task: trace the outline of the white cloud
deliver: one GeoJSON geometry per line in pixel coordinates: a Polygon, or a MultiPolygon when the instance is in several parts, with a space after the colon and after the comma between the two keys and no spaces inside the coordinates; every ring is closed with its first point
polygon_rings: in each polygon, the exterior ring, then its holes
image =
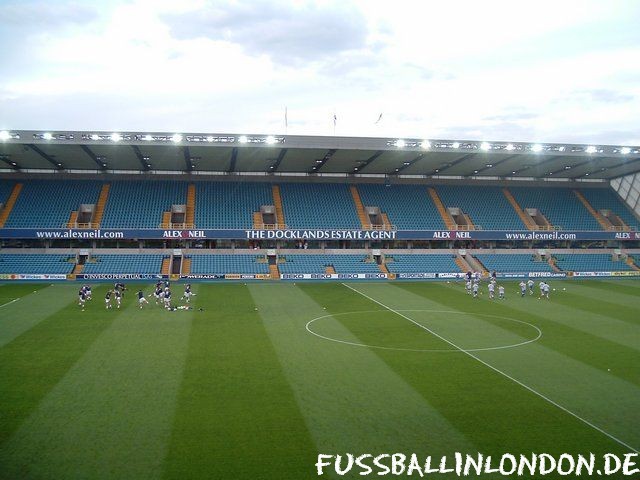
{"type": "Polygon", "coordinates": [[[55,128],[153,129],[207,131],[282,131],[284,105],[289,109],[289,134],[333,134],[333,110],[338,114],[337,134],[415,137],[455,135],[508,140],[587,140],[610,133],[611,142],[637,142],[635,131],[640,115],[640,67],[633,59],[640,57],[640,36],[632,20],[639,15],[639,6],[632,2],[569,1],[565,2],[430,2],[358,0],[352,2],[318,1],[242,2],[144,0],[77,11],[68,3],[58,12],[48,7],[41,11],[35,1],[22,10],[18,2],[0,5],[0,33],[18,25],[26,35],[0,71],[0,107],[3,112],[2,128],[41,128],[44,117],[55,128]],[[54,22],[42,18],[58,14],[54,22]],[[373,125],[382,111],[383,121],[373,125]]]}

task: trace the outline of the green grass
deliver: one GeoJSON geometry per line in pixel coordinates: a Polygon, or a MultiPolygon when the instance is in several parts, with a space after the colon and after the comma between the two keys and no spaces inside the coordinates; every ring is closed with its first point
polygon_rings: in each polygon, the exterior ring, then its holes
{"type": "Polygon", "coordinates": [[[507,283],[507,300],[471,299],[459,283],[351,283],[355,291],[340,283],[197,284],[193,310],[168,312],[153,304],[140,311],[132,291],[126,295],[122,309],[105,310],[103,298],[107,285],[94,287],[94,299],[82,312],[76,304],[77,285],[0,284],[0,438],[0,479],[187,479],[191,478],[286,479],[315,478],[316,454],[410,453],[452,456],[455,451],[499,455],[506,453],[625,453],[629,451],[616,440],[638,449],[640,438],[640,281],[553,282],[552,300],[518,296],[516,283],[507,283]]]}

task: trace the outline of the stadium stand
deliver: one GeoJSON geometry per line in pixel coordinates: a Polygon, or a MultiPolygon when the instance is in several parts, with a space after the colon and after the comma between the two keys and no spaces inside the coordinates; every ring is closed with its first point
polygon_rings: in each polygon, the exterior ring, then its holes
{"type": "Polygon", "coordinates": [[[237,254],[239,255],[191,255],[191,274],[269,274],[269,266],[264,256],[237,254]]]}
{"type": "Polygon", "coordinates": [[[348,185],[344,184],[285,184],[280,184],[285,220],[289,228],[359,229],[361,225],[348,185]]]}
{"type": "Polygon", "coordinates": [[[358,186],[362,201],[365,206],[378,206],[382,212],[387,214],[391,223],[399,229],[443,230],[445,226],[440,215],[428,194],[426,186],[418,185],[393,185],[389,186],[373,184],[363,184],[358,186]]]}
{"type": "Polygon", "coordinates": [[[9,196],[10,195],[14,185],[16,182],[8,180],[0,180],[0,202],[1,204],[5,204],[9,196]]]}
{"type": "Polygon", "coordinates": [[[101,226],[103,228],[157,228],[161,222],[163,212],[170,210],[173,204],[186,204],[187,182],[163,181],[119,181],[112,183],[101,226]]]}
{"type": "Polygon", "coordinates": [[[367,257],[362,255],[321,255],[311,254],[307,255],[299,254],[293,254],[283,257],[285,261],[278,264],[281,273],[291,273],[314,274],[326,273],[326,267],[333,267],[336,273],[380,273],[380,270],[375,262],[366,262],[367,257]]]}
{"type": "Polygon", "coordinates": [[[560,255],[555,255],[557,266],[565,271],[593,272],[602,271],[627,271],[634,269],[624,261],[620,260],[613,262],[611,254],[562,254],[560,255]]]}
{"type": "Polygon", "coordinates": [[[566,230],[602,230],[595,218],[590,214],[574,194],[571,189],[564,188],[509,187],[509,189],[515,198],[523,209],[532,208],[538,209],[549,221],[553,226],[566,230]]]}
{"type": "Polygon", "coordinates": [[[553,272],[552,267],[545,261],[536,260],[535,256],[527,254],[475,254],[474,257],[481,261],[484,266],[490,271],[505,272],[516,272],[520,273],[533,272],[553,272]]]}
{"type": "Polygon", "coordinates": [[[195,223],[198,228],[241,229],[247,229],[252,228],[253,212],[259,212],[262,205],[273,205],[274,203],[271,193],[271,185],[266,183],[231,182],[227,183],[217,182],[197,182],[196,187],[196,196],[197,200],[195,212],[195,223]]]}
{"type": "Polygon", "coordinates": [[[71,212],[77,210],[81,204],[96,204],[102,183],[97,181],[78,181],[72,180],[62,183],[57,181],[41,180],[24,181],[22,190],[5,225],[6,228],[59,228],[64,227],[69,219],[71,212]]]}
{"type": "Polygon", "coordinates": [[[409,255],[402,254],[398,255],[387,255],[385,262],[387,269],[392,273],[446,273],[461,272],[455,261],[456,256],[448,254],[409,255]]]}
{"type": "Polygon", "coordinates": [[[640,223],[632,213],[628,209],[621,199],[616,194],[613,190],[609,189],[582,189],[580,191],[589,202],[595,210],[610,210],[623,220],[628,227],[635,227],[640,223]]]}
{"type": "Polygon", "coordinates": [[[454,185],[443,185],[435,188],[446,207],[458,207],[468,214],[475,225],[487,230],[519,230],[527,229],[499,187],[462,186],[454,185]]]}
{"type": "Polygon", "coordinates": [[[150,255],[128,254],[117,255],[111,254],[101,254],[91,258],[94,261],[86,262],[82,274],[159,274],[161,269],[162,255],[150,255]]]}
{"type": "Polygon", "coordinates": [[[0,273],[5,274],[70,274],[75,264],[69,261],[70,255],[48,254],[2,254],[0,257],[0,273]]]}

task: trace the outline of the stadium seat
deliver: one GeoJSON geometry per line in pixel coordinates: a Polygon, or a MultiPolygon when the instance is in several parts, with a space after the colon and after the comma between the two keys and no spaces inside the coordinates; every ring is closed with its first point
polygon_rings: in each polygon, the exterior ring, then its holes
{"type": "Polygon", "coordinates": [[[620,260],[613,262],[610,254],[562,254],[555,256],[557,266],[565,271],[595,272],[600,271],[629,271],[634,269],[624,261],[620,260]]]}
{"type": "Polygon", "coordinates": [[[376,184],[361,184],[358,188],[364,206],[378,206],[382,212],[387,214],[392,224],[399,229],[432,230],[441,230],[445,228],[444,222],[428,194],[426,186],[410,185],[394,185],[388,186],[376,184]]]}
{"type": "Polygon", "coordinates": [[[390,273],[459,273],[460,269],[455,262],[455,256],[448,254],[409,255],[399,254],[388,255],[385,264],[390,273]]]}
{"type": "Polygon", "coordinates": [[[269,266],[264,256],[239,254],[237,255],[191,255],[191,274],[269,274],[269,266]]]}
{"type": "Polygon", "coordinates": [[[529,208],[537,208],[549,221],[554,227],[558,227],[564,230],[592,230],[601,231],[600,225],[579,200],[571,189],[567,188],[545,188],[523,187],[510,187],[509,189],[522,208],[523,210],[529,208]]]}
{"type": "Polygon", "coordinates": [[[77,210],[81,204],[96,204],[102,183],[97,181],[87,181],[65,180],[65,182],[45,180],[24,181],[22,190],[5,225],[6,228],[61,228],[65,227],[71,212],[77,210]]]}
{"type": "Polygon", "coordinates": [[[101,254],[96,256],[92,257],[93,261],[85,263],[83,271],[84,274],[159,274],[161,270],[162,255],[144,255],[120,254],[116,255],[112,254],[101,254]]]}
{"type": "Polygon", "coordinates": [[[158,228],[161,223],[163,212],[170,210],[173,204],[186,204],[187,188],[187,182],[164,181],[119,181],[112,182],[108,201],[106,205],[101,226],[103,228],[158,228]]]}
{"type": "Polygon", "coordinates": [[[539,272],[553,272],[552,267],[545,261],[536,260],[534,255],[526,254],[475,254],[474,257],[481,261],[484,266],[490,271],[496,271],[499,273],[507,272],[516,273],[539,272]]]}
{"type": "Polygon", "coordinates": [[[361,226],[348,185],[344,184],[328,184],[286,183],[280,185],[285,221],[289,228],[313,229],[317,228],[338,229],[359,229],[361,226]]]}
{"type": "Polygon", "coordinates": [[[457,207],[470,216],[473,223],[485,230],[522,230],[526,227],[505,196],[501,188],[497,187],[448,185],[436,186],[437,191],[445,207],[457,207]]]}
{"type": "Polygon", "coordinates": [[[196,198],[195,221],[197,228],[225,229],[250,229],[253,225],[253,213],[260,211],[261,205],[273,205],[274,201],[271,192],[271,184],[251,182],[196,182],[196,198]]]}
{"type": "Polygon", "coordinates": [[[5,274],[68,274],[72,272],[75,264],[71,261],[69,255],[50,254],[2,254],[0,257],[0,273],[5,274]]]}

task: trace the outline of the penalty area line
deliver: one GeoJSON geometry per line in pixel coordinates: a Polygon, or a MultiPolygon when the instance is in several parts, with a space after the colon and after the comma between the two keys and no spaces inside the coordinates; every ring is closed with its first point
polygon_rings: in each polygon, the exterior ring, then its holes
{"type": "Polygon", "coordinates": [[[4,304],[0,305],[0,309],[1,308],[5,306],[9,305],[19,300],[19,298],[16,298],[4,304]]]}
{"type": "Polygon", "coordinates": [[[416,321],[358,290],[347,284],[343,283],[341,284],[346,287],[371,301],[383,307],[426,331],[468,356],[527,390],[597,431],[624,447],[635,453],[640,451],[599,427],[551,399],[529,386],[511,376],[505,372],[493,366],[472,353],[464,349],[432,330],[416,321]]]}

